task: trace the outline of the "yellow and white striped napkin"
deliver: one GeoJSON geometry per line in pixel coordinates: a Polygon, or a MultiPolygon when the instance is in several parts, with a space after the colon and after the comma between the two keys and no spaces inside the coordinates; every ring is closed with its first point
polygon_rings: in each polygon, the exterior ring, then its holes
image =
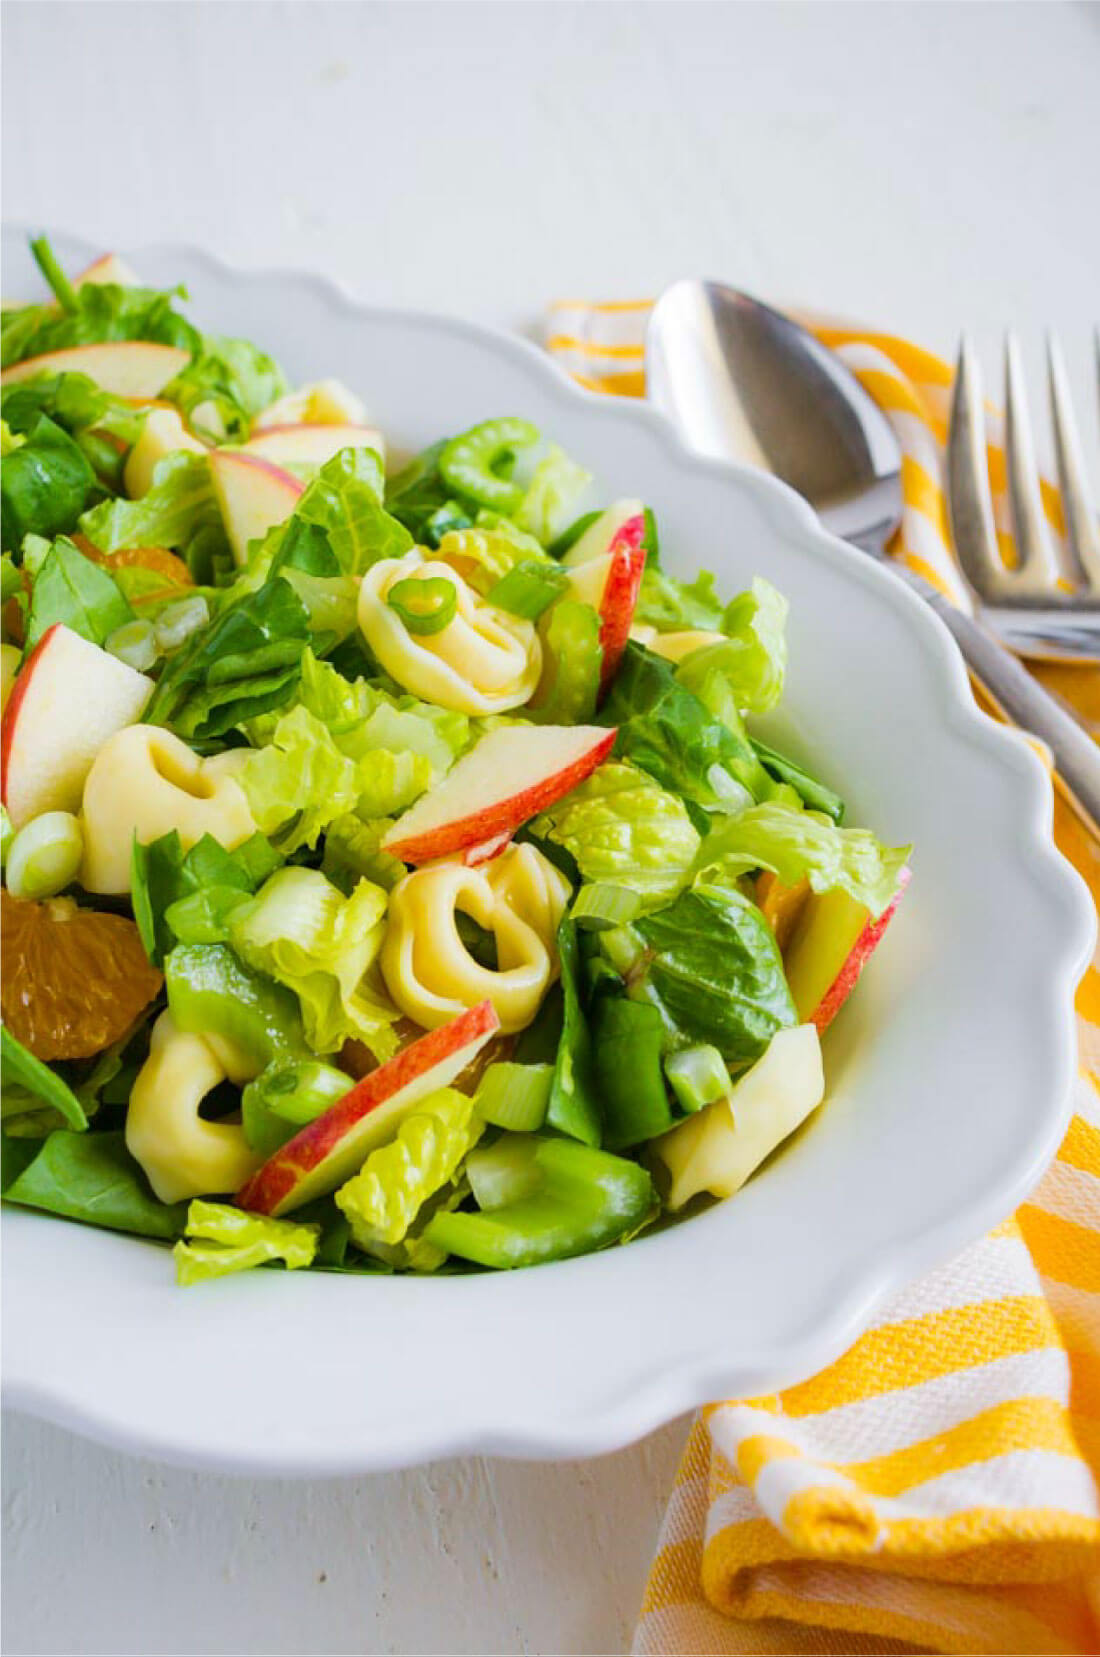
{"type": "MultiPolygon", "coordinates": [[[[1014,1217],[893,1300],[841,1360],[821,1374],[776,1396],[713,1403],[696,1419],[665,1518],[636,1636],[637,1653],[816,1652],[1097,1652],[1100,1641],[1100,952],[1077,994],[1081,1066],[1072,1121],[1054,1164],[1014,1217]]],[[[952,370],[931,354],[888,335],[815,323],[815,332],[841,355],[893,421],[904,453],[904,519],[893,551],[960,603],[968,602],[950,553],[943,483],[943,454],[952,370]]],[[[582,383],[601,392],[644,395],[643,335],[649,302],[561,302],[551,309],[548,347],[582,383]]],[[[1100,903],[1100,850],[1056,797],[1055,836],[1100,903]]],[[[1100,731],[1100,670],[1056,666],[1042,675],[1100,731]]],[[[997,525],[1007,559],[1013,559],[999,428],[991,419],[989,457],[997,525]]],[[[1046,484],[1043,503],[1055,532],[1063,531],[1058,493],[1046,484]]]]}

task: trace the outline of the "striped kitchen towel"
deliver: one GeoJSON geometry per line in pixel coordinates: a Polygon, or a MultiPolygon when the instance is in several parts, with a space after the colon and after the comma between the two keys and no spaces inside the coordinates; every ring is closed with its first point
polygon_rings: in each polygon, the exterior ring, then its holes
{"type": "MultiPolygon", "coordinates": [[[[636,1636],[637,1653],[814,1652],[1100,1652],[1100,954],[1076,996],[1081,1060],[1072,1121],[1055,1162],[1017,1213],[950,1263],[897,1295],[844,1357],[823,1373],[778,1395],[713,1403],[695,1421],[665,1518],[636,1636]]],[[[968,602],[949,549],[942,458],[953,371],[941,360],[897,337],[813,322],[817,335],[841,355],[893,421],[903,450],[904,517],[893,551],[961,604],[968,602]]],[[[643,338],[648,302],[563,302],[552,308],[548,347],[583,384],[603,392],[644,395],[643,338]]],[[[1100,850],[1056,797],[1055,837],[1100,902],[1100,850]]],[[[1067,666],[1042,669],[1042,676],[1100,729],[1100,671],[1067,666]]],[[[998,528],[1006,558],[1013,559],[999,428],[991,418],[989,458],[998,528]]],[[[1047,485],[1043,504],[1055,533],[1063,531],[1058,493],[1047,485]]]]}

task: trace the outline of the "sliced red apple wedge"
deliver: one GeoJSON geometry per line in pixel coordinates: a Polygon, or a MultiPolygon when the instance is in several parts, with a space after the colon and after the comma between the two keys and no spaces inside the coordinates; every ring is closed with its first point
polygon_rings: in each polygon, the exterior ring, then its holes
{"type": "Polygon", "coordinates": [[[546,726],[508,726],[488,732],[437,786],[399,817],[382,842],[382,848],[408,863],[417,864],[456,853],[506,835],[583,781],[610,752],[617,730],[588,726],[546,726]]]}
{"type": "Polygon", "coordinates": [[[85,285],[102,285],[135,286],[139,285],[139,278],[120,256],[112,252],[103,255],[90,265],[73,280],[73,287],[78,288],[85,285]]]}
{"type": "Polygon", "coordinates": [[[373,449],[385,460],[384,438],[380,432],[371,427],[353,424],[314,423],[267,427],[243,445],[242,453],[259,456],[281,466],[292,464],[321,466],[343,449],[373,449]]]}
{"type": "Polygon", "coordinates": [[[784,954],[785,972],[800,1021],[812,1022],[820,1032],[827,1027],[853,989],[868,960],[881,939],[899,903],[911,874],[904,868],[893,901],[879,917],[872,918],[868,909],[842,890],[810,895],[800,914],[784,954]]]}
{"type": "Polygon", "coordinates": [[[15,828],[47,810],[78,811],[85,781],[100,747],[118,731],[138,721],[154,688],[151,680],[65,626],[57,623],[44,634],[17,676],[0,725],[0,792],[15,828]]]}
{"type": "Polygon", "coordinates": [[[239,1191],[235,1200],[242,1208],[277,1217],[337,1188],[358,1171],[371,1151],[395,1133],[403,1116],[420,1100],[452,1083],[499,1027],[499,1019],[488,999],[439,1028],[425,1034],[354,1085],[323,1114],[310,1123],[269,1158],[239,1191]]]}
{"type": "Polygon", "coordinates": [[[212,451],[210,457],[212,480],[235,561],[241,566],[246,561],[249,542],[265,535],[269,529],[290,516],[305,486],[299,479],[258,455],[224,449],[212,451]]]}
{"type": "Polygon", "coordinates": [[[123,398],[153,399],[188,364],[191,353],[181,348],[145,341],[121,341],[72,347],[42,354],[4,369],[0,377],[0,385],[13,384],[40,374],[83,373],[104,390],[123,398]]]}
{"type": "Polygon", "coordinates": [[[645,543],[645,507],[642,501],[635,499],[620,499],[601,513],[565,554],[562,560],[563,567],[575,567],[610,552],[615,542],[625,540],[627,544],[640,547],[645,543]]]}

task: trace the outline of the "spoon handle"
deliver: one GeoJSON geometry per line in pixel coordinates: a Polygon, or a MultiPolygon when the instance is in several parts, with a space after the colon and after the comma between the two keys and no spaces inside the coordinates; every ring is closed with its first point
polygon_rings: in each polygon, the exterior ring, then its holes
{"type": "Polygon", "coordinates": [[[920,577],[895,562],[890,567],[924,598],[948,628],[971,672],[992,703],[1012,724],[1042,740],[1051,751],[1056,771],[1055,784],[1087,828],[1100,839],[1100,749],[1089,734],[978,621],[973,620],[920,577]]]}

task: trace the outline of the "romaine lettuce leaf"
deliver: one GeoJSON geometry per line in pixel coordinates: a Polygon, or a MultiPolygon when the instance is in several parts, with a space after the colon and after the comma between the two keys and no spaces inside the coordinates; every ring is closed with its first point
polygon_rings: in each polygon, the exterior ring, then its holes
{"type": "Polygon", "coordinates": [[[229,919],[230,944],[242,960],[292,989],[300,1002],[306,1037],[315,1053],[334,1052],[350,1037],[364,1041],[380,1060],[391,1055],[398,1043],[391,1027],[399,1015],[382,989],[365,980],[380,951],[388,901],[386,891],[363,879],[347,898],[319,871],[294,865],[275,872],[254,897],[235,909],[229,919]]]}
{"type": "Polygon", "coordinates": [[[787,659],[785,624],[788,607],[786,599],[766,580],[755,578],[751,590],[736,597],[727,608],[721,622],[727,637],[725,642],[711,644],[691,653],[680,663],[675,677],[709,705],[703,687],[714,674],[726,682],[738,710],[763,713],[777,705],[782,695],[787,659]]]}
{"type": "Polygon", "coordinates": [[[249,434],[252,419],[288,390],[287,381],[277,361],[245,339],[207,336],[202,339],[200,351],[182,372],[161,391],[161,397],[175,403],[187,417],[210,403],[215,415],[210,435],[244,441],[249,434]]]}
{"type": "Polygon", "coordinates": [[[712,572],[702,570],[691,584],[686,583],[664,573],[651,559],[647,559],[634,616],[635,624],[655,626],[659,631],[705,630],[720,631],[722,626],[723,606],[714,591],[715,578],[712,572]]]}
{"type": "Polygon", "coordinates": [[[35,572],[26,635],[26,648],[31,649],[51,626],[62,623],[97,645],[102,645],[115,630],[133,619],[134,612],[108,571],[85,557],[70,540],[63,537],[56,540],[35,572]]]}
{"type": "Polygon", "coordinates": [[[665,787],[706,812],[724,812],[772,795],[774,786],[741,727],[740,734],[715,719],[698,697],[678,682],[673,666],[632,641],[627,647],[599,717],[599,723],[620,727],[614,755],[633,761],[665,787]]]}
{"type": "Polygon", "coordinates": [[[389,892],[407,872],[402,861],[382,849],[381,843],[393,823],[392,817],[365,819],[353,814],[346,814],[333,820],[326,829],[322,871],[347,895],[359,878],[365,877],[389,892]]]}
{"type": "Polygon", "coordinates": [[[704,840],[697,862],[697,880],[708,885],[732,883],[744,874],[759,867],[774,872],[785,885],[794,885],[805,876],[815,892],[841,888],[877,917],[889,906],[912,847],[884,847],[868,829],[840,828],[824,816],[776,801],[756,805],[715,825],[704,840]]]}
{"type": "Polygon", "coordinates": [[[380,560],[401,557],[414,544],[408,530],[384,509],[383,503],[384,477],[381,460],[373,450],[345,449],[324,464],[298,501],[292,520],[315,526],[324,532],[341,574],[359,576],[380,560]]]}
{"type": "Polygon", "coordinates": [[[421,756],[430,762],[433,782],[441,778],[470,743],[470,721],[466,715],[430,704],[408,695],[394,696],[362,679],[350,681],[308,650],[303,657],[298,699],[304,707],[327,727],[340,749],[351,758],[358,759],[380,747],[421,756]]]}
{"type": "Polygon", "coordinates": [[[542,545],[547,546],[559,537],[574,516],[577,502],[592,482],[592,474],[573,461],[559,447],[553,446],[537,466],[514,518],[519,527],[535,536],[542,545]]]}
{"type": "Polygon", "coordinates": [[[150,962],[158,967],[177,941],[214,943],[222,938],[181,937],[169,920],[168,912],[188,902],[207,893],[248,897],[281,865],[282,857],[259,832],[230,852],[208,833],[185,853],[176,830],[143,845],[135,837],[131,866],[131,889],[134,914],[150,962]]]}
{"type": "Polygon", "coordinates": [[[80,530],[95,546],[106,552],[137,546],[157,546],[184,551],[202,534],[208,546],[219,540],[227,548],[221,514],[212,486],[209,464],[205,456],[180,451],[164,457],[155,467],[153,487],[138,500],[117,499],[104,501],[81,516],[80,530]]]}
{"type": "Polygon", "coordinates": [[[0,361],[3,367],[49,352],[92,343],[128,340],[146,340],[197,351],[201,335],[171,305],[174,298],[187,296],[182,288],[161,292],[141,287],[125,287],[113,284],[87,284],[71,292],[71,309],[48,302],[3,311],[0,323],[0,361]]]}
{"type": "Polygon", "coordinates": [[[628,996],[655,1005],[664,1020],[666,1049],[712,1044],[730,1065],[751,1062],[764,1051],[776,1030],[798,1022],[776,941],[762,913],[740,890],[698,886],[681,894],[670,906],[623,929],[634,958],[623,960],[623,933],[596,933],[600,950],[624,973],[628,996]]]}
{"type": "Polygon", "coordinates": [[[680,798],[666,791],[646,773],[629,764],[608,762],[528,825],[535,838],[548,838],[568,849],[585,881],[602,881],[640,893],[652,905],[669,901],[687,883],[701,840],[680,798]]]}
{"type": "Polygon", "coordinates": [[[350,1223],[353,1242],[368,1252],[379,1244],[394,1245],[403,1242],[425,1201],[453,1180],[465,1156],[481,1135],[485,1125],[474,1113],[474,1099],[449,1087],[429,1095],[402,1121],[394,1140],[370,1153],[361,1171],[336,1192],[335,1201],[350,1223]]]}
{"type": "Polygon", "coordinates": [[[179,1241],[173,1249],[179,1285],[187,1286],[280,1260],[289,1269],[308,1268],[316,1255],[321,1233],[319,1226],[254,1215],[225,1204],[196,1199],[191,1202],[186,1217],[186,1241],[179,1241]]]}

